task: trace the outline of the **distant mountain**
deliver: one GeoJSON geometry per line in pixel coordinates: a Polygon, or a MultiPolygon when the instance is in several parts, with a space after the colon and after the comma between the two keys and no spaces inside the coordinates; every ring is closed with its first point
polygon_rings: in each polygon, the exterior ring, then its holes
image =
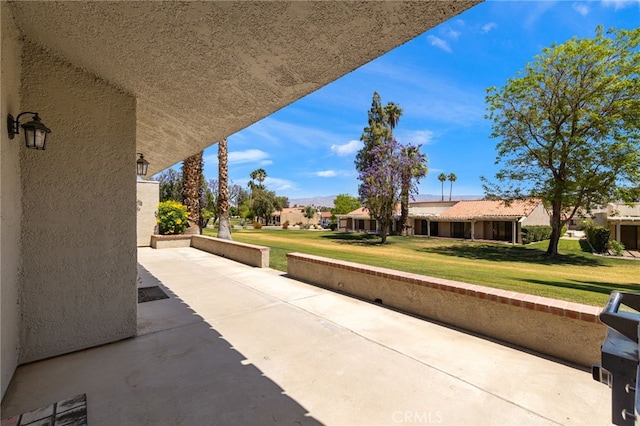
{"type": "MultiPolygon", "coordinates": [[[[306,198],[289,199],[291,208],[295,205],[301,206],[314,205],[318,207],[326,207],[333,208],[334,206],[333,202],[337,195],[332,195],[328,196],[321,196],[306,198]]],[[[418,194],[413,201],[440,201],[442,197],[441,195],[429,194],[418,194]]],[[[458,200],[478,200],[483,198],[483,195],[455,195],[451,198],[455,201],[458,200]]],[[[445,194],[444,200],[448,202],[448,194],[445,194]]]]}
{"type": "Polygon", "coordinates": [[[317,207],[325,207],[334,208],[334,200],[336,197],[336,195],[331,195],[329,196],[321,196],[306,198],[290,199],[289,203],[292,208],[295,205],[302,206],[313,205],[317,207]]]}

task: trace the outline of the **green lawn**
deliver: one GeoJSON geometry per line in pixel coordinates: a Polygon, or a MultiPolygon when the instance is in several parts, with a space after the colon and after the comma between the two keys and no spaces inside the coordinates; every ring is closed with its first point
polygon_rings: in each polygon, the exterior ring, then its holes
{"type": "MultiPolygon", "coordinates": [[[[275,230],[233,230],[233,240],[271,247],[270,266],[275,269],[286,271],[286,253],[299,252],[459,281],[599,306],[604,306],[611,290],[640,291],[640,261],[626,260],[596,256],[582,250],[580,242],[575,240],[561,240],[559,248],[561,254],[556,260],[544,257],[547,241],[526,246],[412,237],[389,236],[387,245],[381,245],[379,237],[363,234],[322,231],[275,230]]],[[[207,229],[204,234],[215,235],[215,230],[207,229]]]]}

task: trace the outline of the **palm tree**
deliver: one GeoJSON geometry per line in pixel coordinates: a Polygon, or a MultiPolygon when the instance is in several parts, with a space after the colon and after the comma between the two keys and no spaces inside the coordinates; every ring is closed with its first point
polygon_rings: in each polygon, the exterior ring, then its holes
{"type": "Polygon", "coordinates": [[[257,188],[261,189],[265,189],[263,183],[267,176],[267,174],[265,170],[261,168],[254,170],[250,175],[251,181],[250,185],[253,189],[255,185],[252,184],[255,179],[259,182],[257,186],[257,188]]]}
{"type": "Polygon", "coordinates": [[[217,237],[223,239],[230,240],[232,239],[230,227],[229,210],[229,193],[228,170],[228,158],[227,139],[225,138],[218,142],[218,160],[219,164],[218,169],[218,201],[217,206],[218,210],[219,222],[217,237]]]}
{"type": "Polygon", "coordinates": [[[441,201],[444,201],[444,183],[447,179],[447,175],[445,173],[441,173],[438,175],[438,179],[441,183],[442,189],[441,187],[441,192],[442,196],[441,197],[441,201]]]}
{"type": "Polygon", "coordinates": [[[427,160],[426,155],[420,152],[420,146],[409,145],[409,146],[403,148],[403,153],[407,160],[406,164],[410,166],[401,170],[401,190],[400,194],[401,208],[400,223],[401,231],[401,235],[407,235],[407,225],[410,191],[413,178],[418,180],[427,175],[428,169],[425,163],[427,160]]]}
{"type": "MultiPolygon", "coordinates": [[[[384,111],[387,119],[387,123],[392,131],[397,125],[403,112],[399,105],[392,102],[390,102],[384,107],[384,111]]],[[[392,138],[392,135],[390,133],[389,138],[392,138]]]]}
{"type": "Polygon", "coordinates": [[[448,180],[450,181],[450,190],[449,201],[451,201],[452,195],[452,189],[453,181],[454,183],[457,179],[457,177],[454,173],[450,173],[448,176],[448,180]]]}
{"type": "Polygon", "coordinates": [[[189,214],[189,226],[185,232],[189,234],[196,234],[200,233],[200,201],[203,189],[202,185],[203,179],[202,169],[203,167],[203,151],[200,152],[188,158],[183,161],[182,170],[183,186],[182,190],[183,202],[187,207],[189,214]]]}

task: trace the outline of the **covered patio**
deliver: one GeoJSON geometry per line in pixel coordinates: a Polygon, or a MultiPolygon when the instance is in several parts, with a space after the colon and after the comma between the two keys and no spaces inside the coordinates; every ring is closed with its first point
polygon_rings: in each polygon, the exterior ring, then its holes
{"type": "Polygon", "coordinates": [[[139,248],[138,269],[142,280],[139,287],[160,286],[170,298],[138,304],[137,336],[109,344],[19,366],[1,405],[3,419],[81,394],[86,394],[88,424],[132,425],[145,424],[315,424],[357,425],[396,424],[608,424],[610,413],[610,389],[592,379],[589,372],[463,332],[287,278],[279,271],[249,267],[193,248],[162,249],[139,248]]]}

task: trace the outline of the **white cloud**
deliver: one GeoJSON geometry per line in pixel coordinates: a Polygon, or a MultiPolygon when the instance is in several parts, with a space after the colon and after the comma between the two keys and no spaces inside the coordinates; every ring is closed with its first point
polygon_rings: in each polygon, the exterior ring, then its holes
{"type": "Polygon", "coordinates": [[[256,163],[262,165],[269,165],[273,162],[267,158],[269,158],[269,154],[263,151],[256,149],[249,149],[244,151],[233,151],[228,153],[228,160],[229,164],[256,163]]]}
{"type": "Polygon", "coordinates": [[[613,10],[618,10],[633,6],[639,6],[640,8],[640,0],[603,0],[602,4],[606,7],[612,7],[615,9],[613,10]]]}
{"type": "Polygon", "coordinates": [[[356,152],[360,149],[362,145],[361,141],[355,140],[351,140],[345,144],[339,145],[334,144],[330,146],[331,151],[340,156],[346,156],[352,154],[356,152]]]}
{"type": "Polygon", "coordinates": [[[572,3],[572,8],[578,13],[583,16],[584,16],[588,15],[589,11],[589,7],[584,3],[572,3]]]}
{"type": "Polygon", "coordinates": [[[447,52],[452,52],[452,50],[449,45],[446,41],[438,37],[431,35],[430,34],[427,38],[431,45],[439,48],[447,52]]]}
{"type": "Polygon", "coordinates": [[[453,40],[457,40],[461,34],[461,32],[455,30],[450,28],[447,28],[445,31],[445,35],[449,38],[453,40]]]}
{"type": "Polygon", "coordinates": [[[333,170],[326,170],[324,171],[319,171],[314,173],[315,176],[320,177],[333,177],[337,176],[337,173],[333,170]]]}
{"type": "MultiPolygon", "coordinates": [[[[269,154],[263,151],[256,149],[250,149],[243,151],[232,151],[228,153],[228,164],[237,164],[254,163],[263,166],[273,164],[273,163],[269,158],[269,154]]],[[[203,159],[205,164],[218,164],[218,159],[217,154],[213,154],[211,155],[206,155],[203,159]]]]}
{"type": "Polygon", "coordinates": [[[286,179],[276,178],[271,177],[267,176],[264,183],[268,189],[276,192],[283,191],[293,190],[297,189],[294,183],[286,179]]]}
{"type": "Polygon", "coordinates": [[[497,24],[494,22],[490,22],[486,24],[484,24],[481,28],[481,32],[484,34],[486,34],[497,27],[497,24]]]}
{"type": "Polygon", "coordinates": [[[397,132],[397,138],[402,144],[427,145],[432,141],[434,133],[428,130],[416,130],[414,131],[407,131],[397,132]]]}

